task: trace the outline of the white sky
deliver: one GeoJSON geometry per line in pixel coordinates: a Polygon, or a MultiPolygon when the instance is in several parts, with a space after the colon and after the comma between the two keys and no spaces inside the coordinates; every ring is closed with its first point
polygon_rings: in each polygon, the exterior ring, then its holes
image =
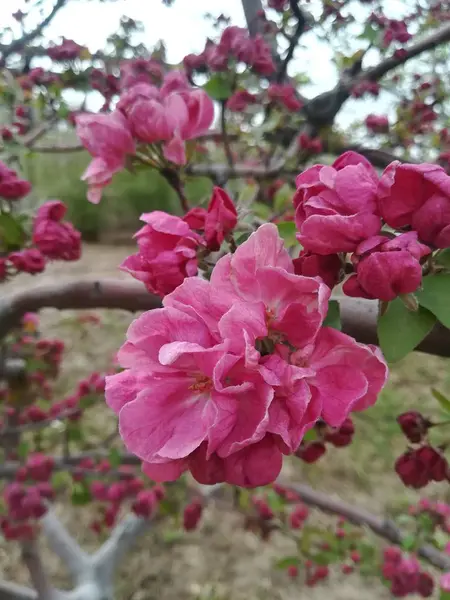
{"type": "MultiPolygon", "coordinates": [[[[215,35],[210,22],[204,18],[205,13],[211,12],[217,15],[223,13],[231,18],[233,25],[245,26],[245,21],[240,0],[177,0],[171,8],[165,7],[160,0],[118,0],[102,3],[97,0],[76,0],[61,10],[46,30],[45,36],[48,40],[57,41],[62,36],[72,39],[94,51],[103,48],[106,38],[117,30],[121,16],[125,15],[136,20],[142,21],[146,29],[142,40],[152,47],[160,38],[166,42],[169,63],[178,63],[189,52],[198,52],[203,49],[206,37],[215,35]]],[[[337,73],[331,61],[332,56],[331,49],[308,34],[303,39],[304,47],[298,50],[290,68],[291,74],[300,71],[311,73],[315,86],[306,96],[332,89],[337,80],[337,73]]],[[[356,118],[362,118],[370,112],[382,113],[386,108],[385,103],[372,101],[356,102],[350,100],[341,112],[339,120],[342,125],[346,125],[356,118]]],[[[26,0],[0,0],[0,23],[4,26],[18,27],[10,15],[20,8],[26,13],[26,0]]],[[[46,14],[54,4],[54,0],[44,0],[43,5],[46,14]]],[[[393,5],[400,0],[391,0],[393,5]]]]}

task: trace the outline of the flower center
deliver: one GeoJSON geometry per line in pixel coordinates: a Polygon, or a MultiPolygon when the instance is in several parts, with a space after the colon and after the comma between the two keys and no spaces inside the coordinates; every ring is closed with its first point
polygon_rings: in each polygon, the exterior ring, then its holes
{"type": "Polygon", "coordinates": [[[212,389],[213,384],[211,378],[206,376],[202,374],[195,374],[195,381],[188,389],[202,392],[206,392],[212,389]]]}

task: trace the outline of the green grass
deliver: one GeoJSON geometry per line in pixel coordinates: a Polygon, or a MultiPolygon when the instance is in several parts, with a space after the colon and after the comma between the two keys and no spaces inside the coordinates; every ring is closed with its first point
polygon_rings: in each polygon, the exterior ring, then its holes
{"type": "MultiPolygon", "coordinates": [[[[47,199],[61,199],[68,207],[68,217],[88,241],[97,241],[103,232],[134,232],[139,226],[139,218],[142,213],[157,210],[162,210],[175,214],[180,213],[180,205],[176,194],[158,172],[150,170],[133,173],[123,171],[115,176],[111,185],[105,188],[102,200],[99,205],[93,205],[86,200],[87,185],[79,179],[89,163],[90,157],[84,152],[66,154],[33,154],[24,158],[24,174],[33,184],[32,202],[37,204],[47,199]]],[[[186,184],[186,194],[192,205],[206,202],[213,186],[207,178],[191,178],[186,184]]]]}

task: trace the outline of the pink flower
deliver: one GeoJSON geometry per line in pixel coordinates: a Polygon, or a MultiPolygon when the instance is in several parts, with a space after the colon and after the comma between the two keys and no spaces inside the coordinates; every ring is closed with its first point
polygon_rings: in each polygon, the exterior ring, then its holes
{"type": "Polygon", "coordinates": [[[71,223],[62,221],[67,209],[62,202],[56,200],[47,202],[38,209],[33,225],[32,242],[47,258],[65,260],[67,261],[79,259],[81,254],[81,233],[75,229],[71,223]]]}
{"type": "Polygon", "coordinates": [[[106,398],[109,406],[118,414],[120,433],[128,449],[144,461],[144,472],[157,481],[177,479],[186,469],[201,483],[209,484],[221,481],[248,487],[264,485],[274,480],[281,469],[282,455],[295,453],[304,434],[320,418],[333,427],[340,427],[351,410],[362,410],[374,403],[386,379],[386,366],[378,349],[360,344],[340,332],[321,326],[327,311],[329,289],[317,279],[298,276],[293,273],[293,265],[274,224],[265,224],[232,254],[219,260],[209,281],[193,277],[187,279],[163,300],[163,308],[143,313],[129,328],[126,342],[118,353],[124,371],[106,378],[106,398]]]}
{"type": "Polygon", "coordinates": [[[88,187],[87,199],[94,204],[98,204],[101,199],[103,188],[111,183],[113,175],[124,168],[122,163],[109,163],[102,158],[94,158],[86,169],[81,178],[83,181],[87,181],[88,187]]]}
{"type": "Polygon", "coordinates": [[[182,71],[173,70],[168,73],[164,78],[163,84],[160,89],[160,93],[163,97],[173,92],[187,90],[191,89],[191,87],[185,73],[182,71]]]}
{"type": "Polygon", "coordinates": [[[259,33],[253,39],[253,43],[252,48],[253,52],[253,56],[249,64],[257,74],[267,76],[271,75],[276,69],[272,56],[271,49],[269,45],[259,33]]]}
{"type": "Polygon", "coordinates": [[[442,167],[431,164],[402,164],[398,161],[394,161],[385,170],[380,179],[378,191],[381,215],[388,225],[395,228],[410,226],[417,231],[420,239],[425,242],[439,248],[445,248],[450,246],[450,178],[442,167]]]}
{"type": "Polygon", "coordinates": [[[393,239],[380,235],[367,239],[358,246],[352,258],[356,271],[344,284],[343,289],[345,295],[390,301],[402,294],[412,293],[421,285],[422,277],[422,268],[419,260],[431,252],[430,248],[418,242],[416,232],[412,231],[403,234],[393,239]]]}
{"type": "Polygon", "coordinates": [[[381,115],[379,116],[374,114],[370,114],[366,117],[365,122],[367,129],[376,133],[387,133],[389,130],[389,121],[387,115],[381,115]]]}
{"type": "Polygon", "coordinates": [[[441,576],[440,581],[440,589],[445,592],[450,592],[450,572],[448,572],[441,576]]]}
{"type": "Polygon", "coordinates": [[[191,277],[197,273],[197,262],[196,251],[202,240],[181,218],[159,211],[141,215],[141,220],[147,223],[134,235],[138,242],[139,252],[128,257],[121,265],[121,269],[130,272],[136,279],[143,281],[149,291],[163,296],[169,293],[182,283],[185,277],[191,277]]]}
{"type": "Polygon", "coordinates": [[[35,274],[44,271],[46,263],[45,258],[41,252],[37,249],[33,248],[31,249],[25,249],[8,255],[8,259],[15,268],[19,271],[31,274],[35,274]]]}
{"type": "Polygon", "coordinates": [[[273,101],[276,101],[285,106],[289,111],[296,112],[300,110],[303,106],[303,104],[296,96],[296,92],[294,86],[290,84],[274,84],[272,83],[269,87],[267,91],[269,99],[273,101]]]}
{"type": "Polygon", "coordinates": [[[362,156],[354,152],[346,152],[335,161],[332,166],[316,165],[306,170],[296,178],[297,191],[294,197],[294,205],[296,209],[295,221],[299,231],[298,238],[306,250],[319,254],[329,254],[354,251],[360,242],[378,233],[381,227],[377,204],[377,174],[369,162],[362,156]]]}
{"type": "Polygon", "coordinates": [[[121,112],[116,111],[109,114],[84,114],[78,116],[76,120],[76,128],[77,134],[84,146],[93,157],[99,157],[109,162],[123,162],[124,158],[127,154],[134,154],[135,147],[128,124],[121,112]]]}
{"type": "Polygon", "coordinates": [[[6,164],[0,161],[0,196],[8,200],[17,200],[22,198],[28,194],[31,190],[31,184],[26,180],[20,179],[15,171],[8,168],[6,164]]]}
{"type": "Polygon", "coordinates": [[[329,288],[333,288],[339,281],[341,272],[343,268],[342,262],[337,254],[323,255],[316,254],[306,251],[302,251],[297,259],[293,260],[295,274],[310,277],[320,277],[329,288]]]}
{"type": "Polygon", "coordinates": [[[231,233],[237,224],[237,212],[233,202],[226,192],[222,189],[218,187],[214,187],[213,193],[205,218],[204,230],[205,232],[205,240],[208,248],[213,251],[217,251],[228,234],[231,233]]]}
{"type": "Polygon", "coordinates": [[[126,119],[120,111],[116,111],[110,114],[89,115],[87,114],[78,116],[76,120],[77,134],[85,147],[94,158],[82,176],[82,180],[87,180],[89,188],[88,195],[88,200],[97,204],[101,198],[102,189],[111,182],[113,175],[124,168],[126,155],[135,153],[135,145],[126,119]]]}
{"type": "Polygon", "coordinates": [[[256,95],[252,94],[246,90],[238,90],[229,98],[226,105],[229,110],[235,112],[243,112],[250,104],[254,104],[258,101],[256,95]]]}

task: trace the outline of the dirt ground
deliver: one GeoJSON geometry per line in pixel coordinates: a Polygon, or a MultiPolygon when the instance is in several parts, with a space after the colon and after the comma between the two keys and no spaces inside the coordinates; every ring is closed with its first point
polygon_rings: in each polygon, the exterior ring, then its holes
{"type": "MultiPolygon", "coordinates": [[[[293,554],[294,544],[276,533],[268,544],[260,541],[254,534],[243,530],[241,516],[211,503],[199,530],[180,539],[169,537],[158,527],[143,537],[121,567],[117,575],[118,600],[357,600],[382,600],[391,596],[379,581],[363,578],[356,574],[344,577],[337,572],[327,583],[313,589],[302,586],[300,581],[289,580],[285,573],[272,568],[278,558],[293,554]]],[[[304,481],[328,493],[359,504],[380,514],[392,514],[409,501],[417,501],[419,495],[405,491],[392,470],[392,463],[405,446],[393,416],[406,409],[429,406],[431,411],[436,410],[429,391],[431,386],[450,391],[450,374],[447,361],[422,355],[413,355],[394,368],[388,387],[374,408],[357,418],[355,442],[349,447],[332,453],[311,469],[297,462],[286,462],[285,475],[295,481],[304,481]]],[[[104,324],[100,330],[95,328],[80,337],[67,324],[74,313],[62,315],[56,311],[48,310],[42,312],[42,329],[50,336],[60,336],[67,342],[68,354],[61,382],[61,391],[68,390],[72,381],[96,368],[104,369],[122,341],[131,316],[120,311],[99,311],[104,324]]],[[[130,277],[118,271],[117,266],[131,250],[122,246],[86,246],[82,260],[73,264],[53,264],[39,279],[24,275],[4,287],[4,294],[31,286],[78,277],[130,277]]],[[[94,550],[99,540],[83,524],[90,520],[85,509],[65,509],[62,518],[85,549],[94,550]]],[[[27,574],[20,565],[17,549],[11,544],[0,542],[0,577],[27,584],[27,574]]],[[[55,582],[63,587],[67,583],[57,559],[45,550],[45,562],[55,582]]],[[[447,487],[435,486],[426,492],[442,499],[447,499],[447,487]]],[[[109,413],[107,420],[114,428],[114,424],[109,413]]],[[[316,518],[319,522],[323,517],[318,513],[316,518]]]]}

